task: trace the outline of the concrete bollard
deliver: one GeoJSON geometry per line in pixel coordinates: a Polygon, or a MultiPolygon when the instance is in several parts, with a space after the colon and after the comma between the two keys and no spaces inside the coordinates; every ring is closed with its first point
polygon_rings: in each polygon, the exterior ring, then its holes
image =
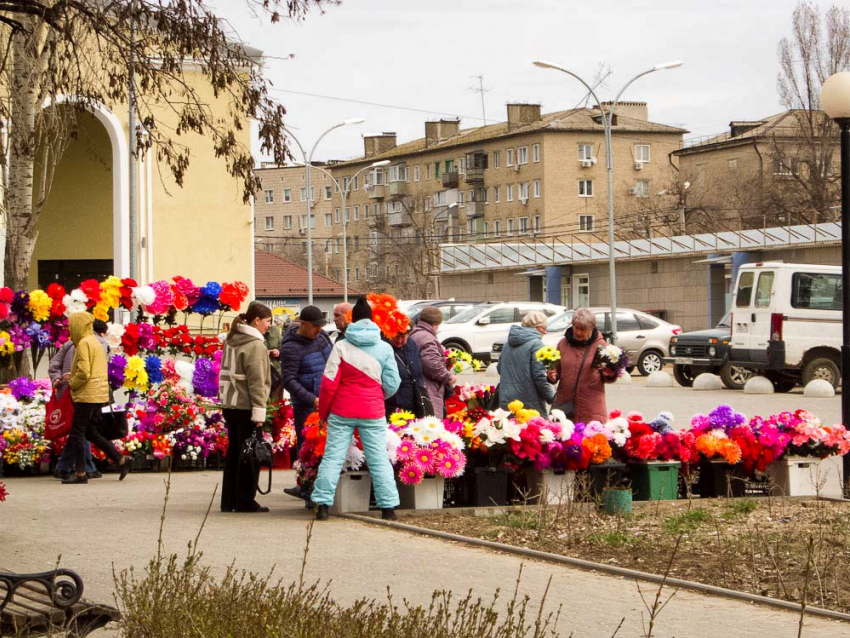
{"type": "Polygon", "coordinates": [[[615,383],[619,385],[627,385],[632,383],[632,376],[628,372],[624,371],[622,376],[618,377],[615,383]]]}
{"type": "Polygon", "coordinates": [[[697,391],[708,391],[721,390],[724,386],[719,376],[711,373],[703,373],[698,375],[694,381],[692,388],[697,391]]]}
{"type": "Polygon", "coordinates": [[[674,383],[673,377],[667,372],[659,370],[651,373],[647,378],[646,387],[659,388],[666,388],[673,387],[674,383]]]}
{"type": "Polygon", "coordinates": [[[829,398],[835,396],[835,390],[831,383],[823,379],[815,379],[807,384],[804,389],[804,397],[821,398],[829,398]]]}
{"type": "Polygon", "coordinates": [[[744,394],[774,394],[775,390],[771,381],[765,377],[761,376],[754,376],[747,381],[744,387],[744,394]]]}

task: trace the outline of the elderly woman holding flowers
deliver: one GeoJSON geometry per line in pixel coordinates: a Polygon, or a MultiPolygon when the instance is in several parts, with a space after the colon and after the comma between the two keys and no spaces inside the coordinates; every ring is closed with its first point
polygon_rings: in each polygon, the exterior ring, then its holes
{"type": "Polygon", "coordinates": [[[564,338],[559,342],[560,364],[556,370],[549,373],[550,380],[558,380],[559,384],[556,392],[553,408],[561,409],[569,418],[578,423],[587,423],[591,421],[605,422],[607,418],[605,391],[602,374],[594,365],[595,355],[600,346],[604,347],[606,343],[596,326],[596,318],[588,309],[579,309],[573,314],[572,325],[567,330],[564,338]]]}
{"type": "Polygon", "coordinates": [[[555,397],[554,387],[547,378],[547,369],[543,357],[537,355],[545,349],[541,338],[546,332],[548,319],[544,312],[534,311],[526,314],[519,326],[512,326],[498,363],[498,371],[500,375],[499,392],[499,404],[502,409],[508,409],[508,405],[517,400],[521,401],[526,408],[534,410],[544,415],[548,413],[548,406],[555,397]]]}

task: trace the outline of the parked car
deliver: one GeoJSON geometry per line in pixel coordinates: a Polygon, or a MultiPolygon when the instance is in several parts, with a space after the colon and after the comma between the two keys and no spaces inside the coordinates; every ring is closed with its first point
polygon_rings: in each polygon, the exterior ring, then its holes
{"type": "Polygon", "coordinates": [[[565,310],[563,306],[540,302],[499,302],[480,304],[459,313],[442,323],[437,332],[438,337],[446,348],[452,348],[470,353],[475,357],[483,361],[489,360],[494,340],[506,340],[510,326],[519,324],[526,313],[533,311],[541,311],[551,317],[565,310]]]}
{"type": "Polygon", "coordinates": [[[842,306],[842,275],[840,266],[762,262],[740,266],[733,296],[730,361],[735,365],[759,371],[772,381],[777,392],[788,392],[800,381],[804,386],[814,379],[825,379],[837,389],[841,382],[842,306]]]}
{"type": "Polygon", "coordinates": [[[424,301],[408,306],[404,311],[410,318],[414,324],[418,322],[419,315],[425,307],[433,306],[439,308],[443,314],[444,322],[461,312],[481,303],[480,301],[460,301],[452,299],[446,300],[424,301]]]}
{"type": "MultiPolygon", "coordinates": [[[[664,358],[668,356],[669,341],[672,337],[681,333],[680,327],[643,312],[629,309],[617,309],[618,345],[625,350],[634,365],[643,376],[662,368],[664,364],[664,358]]],[[[566,330],[571,324],[574,310],[567,310],[551,318],[548,324],[548,332],[543,338],[544,344],[556,346],[563,336],[566,330]]],[[[602,307],[587,308],[595,315],[598,327],[607,339],[610,335],[610,310],[602,307]]],[[[494,349],[490,357],[497,360],[504,342],[503,338],[500,343],[494,344],[494,349]]]]}
{"type": "Polygon", "coordinates": [[[752,375],[751,371],[742,367],[733,365],[728,361],[731,330],[730,313],[727,313],[718,323],[715,328],[684,333],[670,338],[669,356],[664,359],[664,363],[672,363],[675,380],[683,387],[691,387],[695,378],[702,373],[718,374],[727,388],[734,389],[742,389],[746,382],[752,375]]]}

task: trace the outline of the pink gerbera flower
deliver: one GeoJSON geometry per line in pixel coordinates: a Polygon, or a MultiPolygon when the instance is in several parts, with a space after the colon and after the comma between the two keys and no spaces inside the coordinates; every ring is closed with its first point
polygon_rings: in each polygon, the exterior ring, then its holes
{"type": "Polygon", "coordinates": [[[442,456],[438,461],[436,465],[436,470],[439,475],[445,478],[453,478],[456,474],[459,468],[459,463],[457,459],[454,455],[447,454],[442,456]]]}
{"type": "Polygon", "coordinates": [[[397,459],[402,462],[407,462],[413,459],[418,448],[413,439],[405,437],[406,438],[402,438],[401,442],[397,449],[397,459]]]}
{"type": "Polygon", "coordinates": [[[399,473],[399,480],[406,485],[413,485],[421,483],[423,476],[422,470],[417,463],[409,463],[402,467],[399,473]]]}
{"type": "Polygon", "coordinates": [[[418,466],[420,467],[423,472],[433,472],[436,458],[433,449],[421,447],[416,450],[413,458],[418,466]]]}

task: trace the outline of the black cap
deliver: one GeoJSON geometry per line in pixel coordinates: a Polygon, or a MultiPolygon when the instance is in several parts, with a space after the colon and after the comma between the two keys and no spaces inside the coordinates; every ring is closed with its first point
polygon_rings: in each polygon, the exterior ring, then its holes
{"type": "Polygon", "coordinates": [[[316,326],[324,326],[327,322],[323,315],[322,311],[318,307],[310,305],[303,308],[299,316],[299,319],[304,322],[309,322],[316,326]]]}

